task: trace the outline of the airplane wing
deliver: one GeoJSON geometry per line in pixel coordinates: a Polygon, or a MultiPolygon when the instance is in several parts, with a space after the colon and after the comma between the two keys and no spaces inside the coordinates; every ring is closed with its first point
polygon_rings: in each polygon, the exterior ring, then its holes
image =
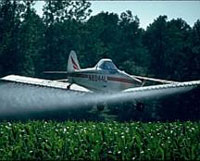
{"type": "Polygon", "coordinates": [[[166,80],[154,78],[145,77],[141,76],[132,75],[132,77],[143,81],[150,81],[160,83],[166,84],[173,83],[177,83],[177,81],[166,80]]]}
{"type": "Polygon", "coordinates": [[[200,87],[200,80],[196,81],[183,82],[170,84],[159,85],[155,85],[140,87],[133,88],[127,89],[121,92],[110,94],[106,94],[100,95],[102,94],[93,95],[94,98],[92,99],[95,100],[95,98],[97,102],[101,102],[114,103],[119,103],[129,101],[133,101],[133,102],[137,101],[141,101],[151,99],[158,99],[166,97],[172,95],[174,95],[188,92],[192,90],[200,87]]]}
{"type": "Polygon", "coordinates": [[[123,91],[123,93],[128,93],[126,94],[130,95],[134,96],[135,99],[147,99],[158,98],[165,97],[171,95],[188,92],[189,91],[194,89],[200,87],[200,80],[196,80],[198,81],[179,82],[174,82],[169,84],[155,85],[146,86],[133,88],[128,89],[123,91]]]}
{"type": "MultiPolygon", "coordinates": [[[[37,86],[42,87],[52,88],[57,89],[67,90],[67,86],[70,84],[63,81],[66,81],[66,79],[56,80],[58,81],[52,80],[41,79],[28,77],[15,75],[8,75],[8,76],[1,78],[0,81],[8,82],[19,83],[24,84],[37,86]]],[[[73,91],[86,92],[91,92],[91,91],[81,86],[79,86],[75,84],[74,83],[71,87],[72,92],[73,91]]]]}
{"type": "MultiPolygon", "coordinates": [[[[88,104],[92,104],[100,102],[116,103],[124,101],[133,101],[159,98],[180,93],[184,93],[196,88],[200,87],[200,80],[196,80],[198,81],[180,82],[174,82],[169,84],[155,85],[139,87],[127,89],[121,92],[109,93],[94,93],[91,91],[83,87],[79,86],[75,84],[71,86],[70,91],[72,91],[80,93],[91,93],[90,97],[86,97],[85,96],[83,100],[81,100],[83,104],[83,102],[87,102],[88,104]]],[[[0,81],[4,81],[9,82],[18,83],[36,86],[41,87],[51,88],[58,89],[62,89],[66,93],[68,92],[67,87],[70,84],[56,81],[41,79],[27,77],[14,75],[10,75],[0,79],[0,81]]],[[[80,100],[75,100],[78,101],[80,100]]]]}
{"type": "MultiPolygon", "coordinates": [[[[162,97],[179,93],[187,92],[193,89],[200,87],[200,81],[194,81],[179,83],[159,85],[150,86],[133,88],[121,92],[113,93],[94,93],[86,89],[75,84],[71,86],[70,90],[67,90],[68,83],[65,83],[56,81],[41,79],[26,77],[14,75],[10,75],[0,79],[0,120],[11,119],[19,119],[42,118],[54,116],[55,117],[70,118],[73,112],[78,119],[77,115],[80,116],[85,112],[90,112],[92,107],[96,104],[101,104],[104,102],[111,103],[121,103],[121,102],[142,100],[147,98],[154,99],[157,97],[162,97]],[[77,109],[80,110],[77,113],[77,109]]],[[[84,116],[88,117],[88,113],[84,116]]]]}

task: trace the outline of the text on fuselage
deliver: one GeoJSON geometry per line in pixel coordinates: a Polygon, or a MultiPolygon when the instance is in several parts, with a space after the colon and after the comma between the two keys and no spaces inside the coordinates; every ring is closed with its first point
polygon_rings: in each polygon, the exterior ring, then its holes
{"type": "Polygon", "coordinates": [[[88,75],[88,79],[91,81],[99,81],[106,82],[107,80],[106,76],[100,75],[88,75]]]}

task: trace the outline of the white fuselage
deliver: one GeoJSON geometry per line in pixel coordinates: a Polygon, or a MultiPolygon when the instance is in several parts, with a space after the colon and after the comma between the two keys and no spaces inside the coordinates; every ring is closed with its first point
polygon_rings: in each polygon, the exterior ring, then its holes
{"type": "Polygon", "coordinates": [[[131,76],[126,73],[119,70],[115,71],[110,71],[94,68],[89,68],[85,69],[82,69],[76,72],[76,71],[70,74],[69,79],[68,79],[70,83],[75,83],[82,86],[87,88],[93,91],[107,92],[111,92],[120,91],[124,90],[128,88],[137,87],[141,85],[141,82],[137,80],[132,78],[131,76]]]}

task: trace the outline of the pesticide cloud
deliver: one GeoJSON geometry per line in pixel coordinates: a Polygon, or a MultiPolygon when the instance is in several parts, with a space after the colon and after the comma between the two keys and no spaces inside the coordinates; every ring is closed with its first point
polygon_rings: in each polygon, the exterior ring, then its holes
{"type": "Polygon", "coordinates": [[[34,112],[41,111],[51,110],[66,108],[70,109],[71,108],[76,108],[80,106],[78,105],[85,105],[83,101],[81,101],[83,96],[83,94],[81,93],[73,92],[57,89],[51,88],[39,87],[35,86],[11,83],[2,83],[4,84],[0,84],[0,100],[1,104],[0,111],[0,115],[16,113],[34,112]]]}

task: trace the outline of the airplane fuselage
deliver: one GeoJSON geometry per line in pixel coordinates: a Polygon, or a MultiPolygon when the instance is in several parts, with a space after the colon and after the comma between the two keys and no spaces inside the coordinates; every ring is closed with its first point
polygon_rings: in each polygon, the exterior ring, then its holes
{"type": "Polygon", "coordinates": [[[85,69],[82,69],[76,72],[71,73],[68,78],[68,81],[71,83],[75,83],[82,86],[87,88],[93,91],[110,92],[116,91],[120,91],[124,90],[128,88],[137,87],[141,85],[141,82],[138,81],[134,79],[126,73],[122,71],[119,70],[115,71],[110,71],[102,70],[94,68],[89,68],[85,69]]]}

